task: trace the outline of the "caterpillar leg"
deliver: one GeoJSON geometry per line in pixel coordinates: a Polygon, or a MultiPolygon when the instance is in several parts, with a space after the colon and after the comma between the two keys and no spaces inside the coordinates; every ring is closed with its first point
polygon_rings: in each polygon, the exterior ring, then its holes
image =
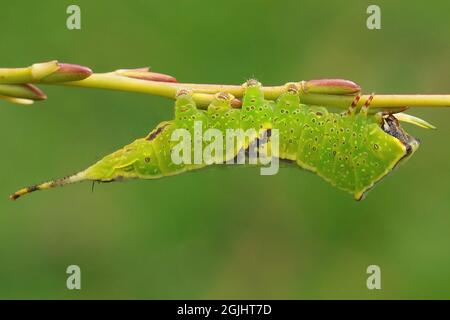
{"type": "Polygon", "coordinates": [[[255,79],[251,79],[247,81],[241,86],[244,88],[244,94],[242,103],[242,107],[243,111],[251,111],[255,110],[256,106],[262,105],[264,101],[264,95],[261,89],[262,84],[255,79]]]}
{"type": "Polygon", "coordinates": [[[205,138],[208,141],[214,141],[213,147],[216,142],[219,144],[214,148],[207,147],[207,151],[204,155],[204,161],[208,164],[221,164],[231,160],[236,156],[237,148],[227,148],[227,142],[226,135],[227,129],[239,127],[239,117],[240,109],[234,109],[232,104],[235,99],[233,95],[224,92],[220,92],[215,94],[213,99],[207,108],[207,112],[209,124],[209,129],[205,134],[205,138]]]}
{"type": "Polygon", "coordinates": [[[356,111],[357,106],[361,98],[361,94],[358,94],[354,99],[352,103],[347,112],[348,115],[354,115],[356,111]]]}
{"type": "MultiPolygon", "coordinates": [[[[361,99],[362,96],[359,92],[355,97],[352,103],[349,108],[345,113],[346,114],[350,115],[354,115],[356,112],[357,107],[359,102],[361,99]]],[[[360,113],[361,114],[365,116],[367,116],[370,105],[374,98],[374,93],[372,93],[361,108],[360,113]]]]}
{"type": "Polygon", "coordinates": [[[254,132],[248,135],[249,139],[246,143],[246,148],[249,143],[257,139],[260,134],[264,131],[272,128],[272,122],[273,108],[271,102],[265,100],[263,91],[261,89],[261,84],[256,80],[252,79],[244,83],[243,86],[245,90],[242,102],[242,107],[240,111],[240,119],[239,128],[245,131],[251,130],[254,132]]]}
{"type": "Polygon", "coordinates": [[[279,96],[276,102],[275,109],[277,115],[281,117],[291,113],[300,107],[300,101],[299,90],[295,83],[285,83],[286,91],[279,96]]]}
{"type": "Polygon", "coordinates": [[[251,79],[242,85],[245,90],[242,102],[242,106],[240,114],[240,126],[243,130],[265,128],[270,128],[271,116],[270,108],[268,102],[264,98],[264,94],[261,88],[261,83],[254,79],[251,79]]]}
{"type": "Polygon", "coordinates": [[[232,104],[234,100],[234,96],[228,93],[224,92],[220,92],[216,94],[215,93],[214,98],[210,104],[208,105],[207,110],[208,114],[214,116],[214,113],[222,111],[227,111],[232,109],[232,104]]]}
{"type": "Polygon", "coordinates": [[[373,92],[365,102],[361,109],[360,113],[365,116],[367,116],[370,105],[374,98],[375,94],[373,92]]]}

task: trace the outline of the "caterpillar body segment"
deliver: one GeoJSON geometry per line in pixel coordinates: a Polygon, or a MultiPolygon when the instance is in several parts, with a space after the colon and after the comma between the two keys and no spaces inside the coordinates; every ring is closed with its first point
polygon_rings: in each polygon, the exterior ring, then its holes
{"type": "Polygon", "coordinates": [[[297,156],[299,141],[298,137],[300,136],[301,128],[300,124],[303,123],[305,114],[304,110],[300,108],[300,101],[298,93],[294,86],[288,88],[287,92],[279,97],[274,108],[272,125],[279,130],[280,139],[279,148],[279,157],[283,159],[295,161],[297,156]]]}
{"type": "MultiPolygon", "coordinates": [[[[419,142],[402,129],[397,118],[393,114],[369,113],[370,98],[359,112],[355,109],[360,96],[355,96],[355,101],[346,113],[333,113],[323,106],[311,106],[302,104],[299,97],[298,87],[292,84],[286,84],[287,91],[279,96],[277,101],[265,100],[260,84],[253,79],[244,84],[245,92],[240,109],[232,108],[234,97],[226,93],[218,93],[206,110],[199,110],[192,98],[192,93],[181,89],[176,98],[174,119],[162,122],[145,137],[141,138],[105,157],[85,170],[71,176],[22,189],[10,196],[14,200],[25,194],[85,180],[105,182],[136,178],[145,179],[154,179],[179,174],[211,165],[232,162],[245,151],[255,150],[282,159],[286,159],[302,168],[315,173],[331,184],[350,193],[358,200],[379,181],[388,174],[399,164],[411,156],[419,148],[419,142]],[[275,129],[279,138],[278,148],[274,148],[270,136],[275,129]],[[221,139],[222,149],[207,150],[216,139],[221,139]],[[180,139],[191,139],[187,142],[192,148],[180,151],[180,139]],[[174,161],[174,154],[182,154],[183,159],[188,161],[174,161]],[[245,132],[243,136],[227,134],[232,130],[245,132]],[[196,147],[204,152],[197,153],[196,147]],[[215,129],[214,133],[208,129],[215,129]]],[[[402,113],[399,119],[425,127],[433,127],[422,120],[402,113]]]]}

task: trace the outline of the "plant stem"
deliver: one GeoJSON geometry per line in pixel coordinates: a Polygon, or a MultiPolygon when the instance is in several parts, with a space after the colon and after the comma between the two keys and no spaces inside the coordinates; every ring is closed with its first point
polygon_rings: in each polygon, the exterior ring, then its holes
{"type": "MultiPolygon", "coordinates": [[[[182,88],[191,90],[195,93],[201,94],[197,100],[201,107],[205,107],[213,97],[213,94],[220,92],[226,92],[231,94],[238,98],[242,98],[244,91],[243,86],[231,85],[195,84],[187,83],[174,83],[142,80],[119,76],[113,73],[105,73],[101,74],[93,74],[89,77],[83,80],[70,82],[56,83],[61,85],[94,88],[98,88],[142,93],[160,96],[174,99],[177,91],[182,88]]],[[[371,107],[376,108],[399,108],[407,106],[410,107],[450,107],[450,95],[376,95],[371,103],[371,107]]],[[[301,99],[302,103],[314,105],[321,105],[342,108],[348,108],[355,99],[355,95],[340,95],[309,93],[301,92],[301,99]]],[[[264,86],[262,89],[267,99],[274,100],[286,90],[286,86],[264,86]]],[[[362,95],[358,105],[361,106],[366,102],[370,95],[362,95]]],[[[194,100],[196,96],[194,93],[194,100]]]]}
{"type": "MultiPolygon", "coordinates": [[[[30,83],[47,84],[106,89],[150,94],[174,99],[179,88],[192,90],[194,99],[200,107],[205,108],[211,101],[216,93],[225,92],[232,94],[238,99],[234,106],[239,107],[240,100],[244,93],[244,88],[239,85],[228,85],[177,83],[175,78],[167,75],[151,72],[146,68],[122,70],[106,73],[93,73],[87,67],[50,61],[51,62],[38,63],[26,68],[0,68],[0,96],[13,98],[9,101],[15,101],[14,98],[37,100],[45,98],[45,94],[30,83]]],[[[357,85],[350,81],[334,79],[316,80],[289,83],[299,90],[302,103],[312,105],[318,105],[341,108],[347,108],[351,105],[360,89],[357,85]]],[[[371,108],[384,109],[400,109],[404,107],[450,107],[450,95],[380,95],[376,94],[370,105],[371,108]]],[[[288,89],[287,85],[280,86],[262,86],[266,99],[275,100],[288,89]]],[[[357,106],[362,106],[370,97],[370,95],[362,95],[357,106]]]]}

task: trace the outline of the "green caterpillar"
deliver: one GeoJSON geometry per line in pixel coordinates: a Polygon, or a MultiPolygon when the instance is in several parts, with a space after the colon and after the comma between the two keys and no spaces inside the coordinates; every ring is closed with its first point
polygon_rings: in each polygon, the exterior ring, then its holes
{"type": "MultiPolygon", "coordinates": [[[[117,151],[105,157],[85,170],[71,176],[22,189],[10,196],[14,200],[27,193],[86,180],[106,182],[135,178],[154,179],[198,169],[217,163],[227,163],[241,152],[248,149],[261,138],[260,132],[265,132],[268,138],[265,146],[273,156],[286,160],[315,173],[336,187],[350,193],[359,201],[379,181],[388,174],[400,163],[409,158],[419,148],[419,141],[407,133],[400,127],[398,119],[424,126],[425,121],[401,113],[397,115],[381,113],[368,113],[369,100],[360,110],[356,110],[356,102],[345,113],[333,113],[321,106],[310,106],[301,104],[297,86],[287,84],[287,91],[279,96],[277,101],[265,100],[260,84],[254,80],[249,80],[246,84],[241,109],[232,108],[233,95],[225,93],[218,93],[206,110],[198,110],[190,92],[181,89],[177,95],[175,105],[175,119],[161,123],[145,137],[137,140],[117,151]],[[241,145],[236,145],[232,148],[226,148],[226,140],[223,141],[224,153],[202,159],[200,163],[175,163],[172,157],[178,143],[172,139],[175,131],[181,129],[192,134],[194,142],[199,139],[195,135],[195,123],[200,123],[203,131],[209,129],[217,129],[225,136],[227,129],[255,130],[258,134],[248,135],[241,145]],[[271,134],[274,130],[278,130],[279,142],[278,148],[273,148],[271,134]]],[[[257,144],[257,149],[261,150],[262,146],[257,144]]],[[[204,140],[201,146],[206,147],[204,140]]]]}

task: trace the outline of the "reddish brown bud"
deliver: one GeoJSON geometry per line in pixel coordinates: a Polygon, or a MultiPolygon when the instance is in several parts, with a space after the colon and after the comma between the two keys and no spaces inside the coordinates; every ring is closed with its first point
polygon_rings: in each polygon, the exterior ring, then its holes
{"type": "Polygon", "coordinates": [[[35,100],[46,100],[47,98],[46,94],[40,89],[34,85],[30,84],[23,84],[22,86],[27,89],[31,91],[30,92],[34,93],[34,98],[30,98],[30,99],[35,100]]]}
{"type": "Polygon", "coordinates": [[[65,82],[82,80],[88,77],[92,74],[92,70],[89,68],[84,66],[73,64],[60,63],[58,69],[52,73],[45,77],[39,81],[48,83],[53,82],[65,82]]]}
{"type": "Polygon", "coordinates": [[[160,73],[150,72],[145,71],[127,70],[118,70],[117,73],[123,76],[124,76],[136,79],[153,81],[162,82],[169,82],[176,83],[177,79],[169,75],[164,74],[160,73]]]}
{"type": "Polygon", "coordinates": [[[343,95],[348,94],[354,94],[360,92],[361,90],[360,86],[351,81],[347,80],[339,79],[320,79],[318,80],[313,80],[305,81],[301,83],[302,89],[305,93],[333,94],[339,94],[343,95]]]}
{"type": "Polygon", "coordinates": [[[17,98],[33,100],[44,100],[47,98],[44,92],[35,86],[31,84],[0,84],[0,95],[9,97],[13,98],[17,98]]]}

